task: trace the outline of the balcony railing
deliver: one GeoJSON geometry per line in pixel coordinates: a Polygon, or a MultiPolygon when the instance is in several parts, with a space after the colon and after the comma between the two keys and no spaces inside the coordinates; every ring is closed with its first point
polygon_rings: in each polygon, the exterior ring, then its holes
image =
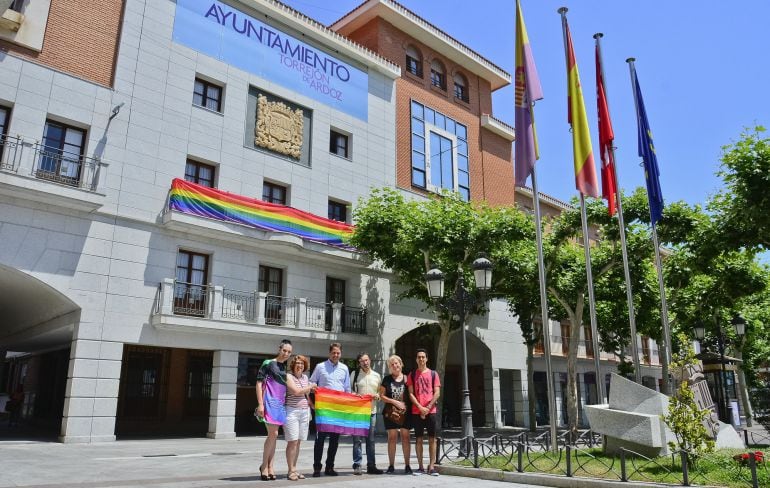
{"type": "Polygon", "coordinates": [[[209,291],[209,286],[205,285],[175,281],[174,286],[174,296],[173,309],[175,314],[203,317],[206,316],[209,291]]]}
{"type": "Polygon", "coordinates": [[[365,308],[345,306],[337,303],[326,303],[303,298],[292,298],[268,295],[264,292],[250,292],[224,288],[220,286],[187,283],[167,278],[159,286],[153,311],[155,315],[182,315],[231,322],[240,322],[251,325],[265,325],[341,333],[365,335],[367,314],[365,308]]]}
{"type": "Polygon", "coordinates": [[[17,136],[0,135],[0,170],[10,171],[15,172],[18,168],[22,153],[23,146],[21,138],[17,136]]]}
{"type": "Polygon", "coordinates": [[[57,183],[90,191],[96,191],[99,180],[99,174],[102,164],[99,159],[82,156],[78,154],[62,151],[37,143],[34,150],[36,163],[34,174],[36,178],[52,181],[57,183]]]}

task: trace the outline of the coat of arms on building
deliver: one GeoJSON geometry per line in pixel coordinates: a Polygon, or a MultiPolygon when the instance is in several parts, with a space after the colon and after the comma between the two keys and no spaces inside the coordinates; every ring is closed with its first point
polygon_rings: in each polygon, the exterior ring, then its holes
{"type": "Polygon", "coordinates": [[[300,108],[293,110],[282,102],[271,102],[263,95],[258,95],[257,120],[255,134],[255,145],[296,158],[300,158],[303,138],[303,112],[300,108]]]}

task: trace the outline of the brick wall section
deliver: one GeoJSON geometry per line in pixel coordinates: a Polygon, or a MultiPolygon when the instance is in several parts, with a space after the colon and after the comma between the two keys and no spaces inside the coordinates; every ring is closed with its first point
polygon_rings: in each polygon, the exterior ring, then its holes
{"type": "Polygon", "coordinates": [[[512,157],[512,144],[501,137],[480,127],[480,115],[492,113],[491,87],[489,82],[465,70],[451,60],[435,52],[423,44],[411,39],[408,35],[382,19],[377,18],[372,20],[347,36],[401,66],[402,78],[396,81],[397,97],[396,106],[397,186],[420,192],[422,191],[411,186],[411,141],[410,100],[413,99],[443,113],[468,127],[468,138],[471,179],[471,200],[485,200],[493,205],[510,205],[514,203],[514,187],[512,157]],[[406,71],[405,50],[410,43],[422,53],[423,77],[419,78],[406,71]],[[444,91],[430,85],[430,64],[433,59],[438,59],[445,65],[448,90],[444,91]],[[459,70],[468,80],[469,104],[456,100],[453,94],[453,77],[459,70]]]}
{"type": "Polygon", "coordinates": [[[112,85],[124,0],[52,0],[42,49],[39,53],[6,41],[0,41],[0,50],[33,60],[42,64],[106,86],[112,85]]]}

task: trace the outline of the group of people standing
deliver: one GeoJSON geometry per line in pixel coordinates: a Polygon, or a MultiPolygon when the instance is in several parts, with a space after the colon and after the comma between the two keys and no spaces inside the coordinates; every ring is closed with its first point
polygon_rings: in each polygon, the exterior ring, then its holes
{"type": "MultiPolygon", "coordinates": [[[[436,455],[436,403],[440,395],[440,380],[435,372],[427,367],[427,352],[423,349],[417,349],[417,368],[408,375],[403,373],[404,363],[396,354],[387,359],[389,374],[383,378],[371,368],[371,359],[367,353],[358,353],[357,360],[358,368],[351,373],[346,365],[340,361],[342,352],[340,343],[330,343],[328,359],[316,365],[310,377],[304,373],[309,370],[309,361],[305,356],[293,355],[290,340],[283,340],[280,344],[277,356],[264,362],[256,377],[257,408],[254,415],[266,424],[267,430],[260,473],[261,480],[275,480],[274,459],[279,427],[283,425],[286,442],[287,479],[295,481],[306,477],[296,469],[301,440],[307,439],[313,401],[311,394],[319,387],[361,395],[372,395],[372,402],[369,432],[367,436],[353,436],[353,473],[358,475],[362,474],[363,449],[361,445],[366,445],[366,474],[383,474],[382,470],[376,467],[374,434],[379,401],[384,402],[386,409],[396,410],[399,414],[383,418],[388,438],[389,475],[395,473],[395,460],[397,443],[400,436],[404,461],[404,474],[427,474],[439,476],[434,466],[436,455]],[[413,471],[410,465],[411,448],[410,431],[413,427],[415,432],[418,469],[413,471]],[[429,453],[428,472],[423,467],[423,439],[426,430],[428,435],[429,453]]],[[[317,432],[314,447],[313,477],[328,476],[337,476],[338,472],[334,469],[340,433],[317,432]],[[325,464],[321,464],[327,437],[329,441],[325,464]]]]}

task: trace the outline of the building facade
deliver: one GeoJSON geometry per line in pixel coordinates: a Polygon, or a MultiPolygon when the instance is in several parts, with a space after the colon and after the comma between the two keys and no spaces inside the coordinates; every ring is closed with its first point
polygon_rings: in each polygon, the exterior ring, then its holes
{"type": "MultiPolygon", "coordinates": [[[[2,379],[7,391],[24,388],[26,421],[57,429],[63,442],[113,441],[116,436],[186,434],[225,438],[259,431],[253,416],[255,371],[285,337],[314,363],[325,358],[329,342],[341,341],[346,358],[368,350],[381,371],[388,354],[401,353],[410,367],[415,347],[428,345],[431,316],[420,304],[397,300],[395,278],[340,241],[350,230],[352,207],[374,187],[395,187],[417,199],[448,188],[468,200],[513,205],[512,128],[492,116],[491,92],[510,83],[511,75],[392,0],[367,1],[328,28],[273,0],[103,0],[26,0],[13,3],[0,22],[0,243],[0,351],[7,357],[2,379]]],[[[477,424],[525,425],[526,352],[516,322],[503,303],[492,302],[490,314],[473,320],[469,342],[469,369],[477,424]]],[[[460,341],[454,337],[449,346],[444,393],[447,424],[459,423],[460,341]]]]}

